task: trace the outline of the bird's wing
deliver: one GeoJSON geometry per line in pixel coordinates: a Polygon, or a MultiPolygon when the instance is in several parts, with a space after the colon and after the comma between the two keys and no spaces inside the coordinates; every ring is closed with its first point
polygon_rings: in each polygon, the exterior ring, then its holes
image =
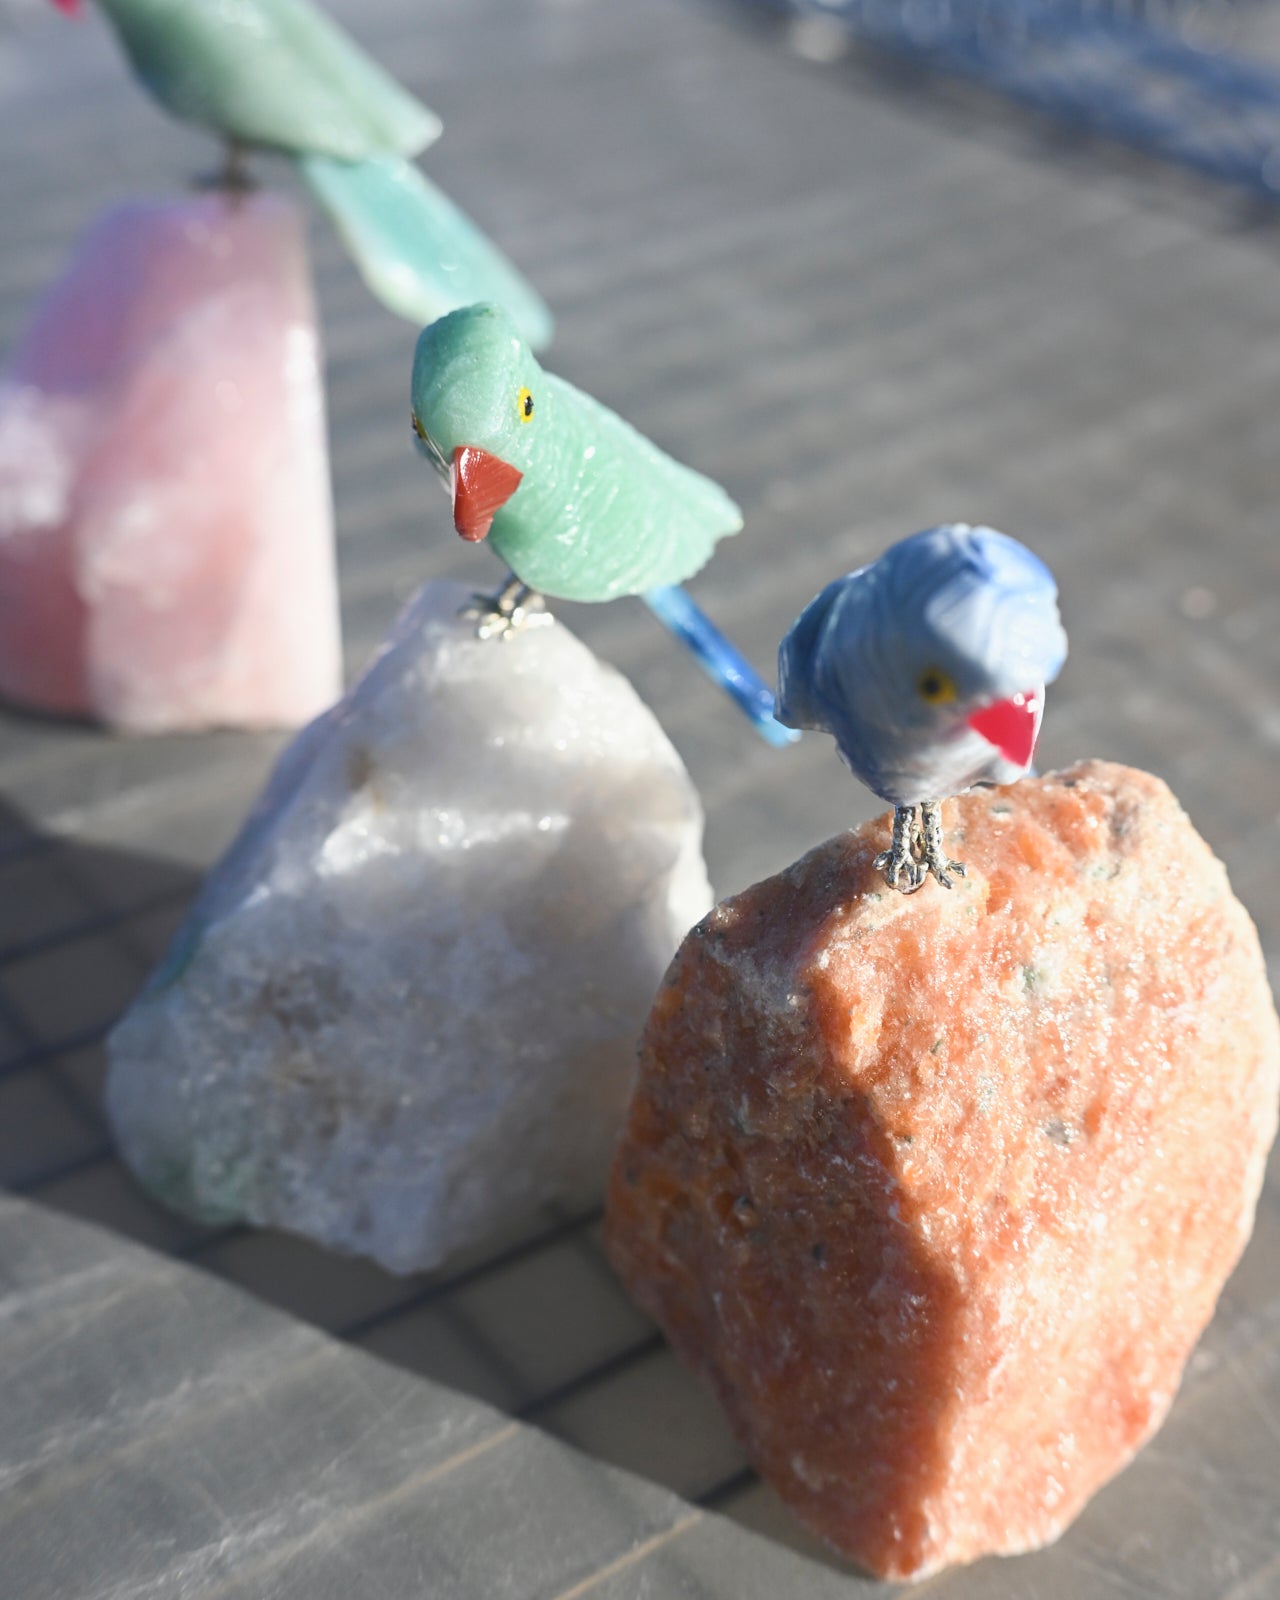
{"type": "Polygon", "coordinates": [[[856,681],[866,642],[867,610],[872,599],[867,566],[832,581],[810,601],[785,635],[779,647],[779,718],[790,727],[825,730],[838,736],[849,702],[857,696],[850,694],[850,676],[856,681]]]}
{"type": "Polygon", "coordinates": [[[101,1],[140,80],[173,114],[252,145],[331,156],[343,160],[363,160],[387,151],[414,152],[431,142],[440,132],[439,120],[360,50],[347,36],[305,0],[189,0],[157,9],[101,1]]]}
{"type": "Polygon", "coordinates": [[[554,506],[544,502],[536,538],[525,539],[514,557],[503,533],[498,549],[525,582],[565,598],[602,601],[684,581],[706,564],[718,539],[737,532],[743,524],[740,509],[717,483],[674,460],[607,407],[561,378],[545,373],[540,382],[554,397],[554,437],[543,453],[538,474],[557,486],[554,506]]]}
{"type": "Polygon", "coordinates": [[[828,730],[829,714],[823,697],[816,689],[814,673],[821,656],[821,642],[834,587],[827,587],[807,605],[782,639],[778,655],[778,705],[776,714],[782,723],[796,729],[828,730]]]}

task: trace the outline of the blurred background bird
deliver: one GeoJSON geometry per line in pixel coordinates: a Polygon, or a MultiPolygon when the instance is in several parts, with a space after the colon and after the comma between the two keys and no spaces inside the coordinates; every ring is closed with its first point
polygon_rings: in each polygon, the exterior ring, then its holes
{"type": "MultiPolygon", "coordinates": [[[[307,0],[97,0],[141,84],[175,117],[206,126],[227,140],[227,159],[219,180],[229,188],[246,184],[245,157],[249,150],[269,150],[293,157],[306,183],[335,223],[372,292],[394,311],[421,326],[458,305],[489,298],[506,306],[535,348],[551,338],[551,316],[536,291],[454,203],[426,179],[411,160],[439,136],[441,121],[307,0]]],[[[52,0],[66,14],[79,12],[81,0],[52,0]]]]}
{"type": "Polygon", "coordinates": [[[540,367],[506,309],[483,303],[447,314],[419,336],[412,377],[412,424],[417,444],[449,483],[455,527],[464,540],[486,540],[511,571],[511,579],[490,603],[480,631],[504,635],[541,613],[544,595],[594,603],[638,593],[696,654],[705,670],[735,698],[770,742],[783,743],[792,736],[773,719],[773,693],[678,586],[708,561],[718,540],[742,529],[742,512],[718,484],[677,462],[601,403],[540,367]]]}
{"type": "Polygon", "coordinates": [[[895,806],[892,846],[875,861],[890,885],[911,893],[932,873],[946,888],[963,866],[944,855],[940,801],[981,782],[1008,783],[1030,767],[1042,715],[1045,685],[1056,677],[1066,656],[1066,638],[1059,618],[1054,578],[1043,562],[1017,541],[990,528],[953,523],[916,534],[891,547],[877,561],[831,583],[807,606],[780,644],[778,717],[790,726],[831,732],[843,759],[868,789],[895,806]]]}

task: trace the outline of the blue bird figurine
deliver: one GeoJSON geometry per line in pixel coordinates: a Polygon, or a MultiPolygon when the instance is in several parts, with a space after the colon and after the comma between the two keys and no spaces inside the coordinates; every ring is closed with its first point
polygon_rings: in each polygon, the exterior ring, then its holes
{"type": "Polygon", "coordinates": [[[1043,562],[1017,541],[993,529],[957,523],[920,532],[892,546],[878,560],[829,584],[804,610],[779,646],[778,718],[790,727],[828,731],[853,774],[895,808],[891,847],[875,860],[889,885],[909,894],[932,874],[947,888],[965,868],[944,854],[940,809],[942,800],[980,783],[1011,783],[1030,767],[1042,716],[1045,685],[1056,677],[1066,656],[1066,639],[1057,610],[1055,580],[1043,562]]]}

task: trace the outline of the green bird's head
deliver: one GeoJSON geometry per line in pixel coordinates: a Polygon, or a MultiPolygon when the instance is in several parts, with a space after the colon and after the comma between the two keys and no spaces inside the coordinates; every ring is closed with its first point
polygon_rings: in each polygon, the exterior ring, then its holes
{"type": "Polygon", "coordinates": [[[495,513],[512,498],[533,461],[539,432],[547,420],[540,390],[543,373],[507,312],[495,304],[477,304],[449,313],[424,330],[417,341],[412,381],[412,425],[418,448],[450,483],[455,527],[464,540],[480,541],[488,534],[495,513]]]}

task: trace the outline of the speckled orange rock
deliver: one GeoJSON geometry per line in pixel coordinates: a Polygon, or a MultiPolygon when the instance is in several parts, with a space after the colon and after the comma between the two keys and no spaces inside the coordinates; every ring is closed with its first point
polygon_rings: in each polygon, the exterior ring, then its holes
{"type": "Polygon", "coordinates": [[[885,889],[870,864],[888,836],[885,819],[825,843],[782,874],[717,907],[687,938],[656,1001],[644,1040],[638,1086],[612,1172],[607,1247],[625,1282],[686,1360],[713,1382],[752,1460],[801,1518],[843,1552],[884,1577],[922,1576],[945,1564],[1038,1546],[1057,1536],[1096,1488],[1127,1462],[1165,1417],[1187,1358],[1248,1236],[1276,1119],[1280,1037],[1254,929],[1217,863],[1160,780],[1116,765],[1091,763],[1007,789],[972,793],[946,805],[948,845],[970,871],[950,894],[932,883],[910,898],[885,889]]]}

